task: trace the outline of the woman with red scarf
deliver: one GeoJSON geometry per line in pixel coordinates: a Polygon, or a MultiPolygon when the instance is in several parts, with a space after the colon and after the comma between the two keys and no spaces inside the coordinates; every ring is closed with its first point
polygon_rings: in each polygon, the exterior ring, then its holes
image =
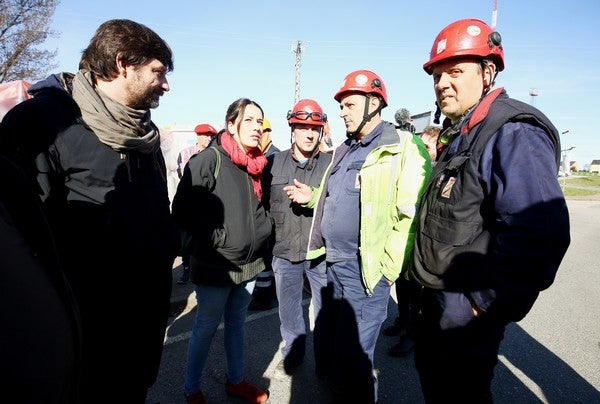
{"type": "Polygon", "coordinates": [[[185,394],[188,403],[206,403],[201,388],[202,374],[209,352],[212,339],[222,318],[224,319],[225,347],[227,362],[227,393],[253,403],[262,403],[268,399],[268,394],[247,382],[243,378],[243,354],[245,320],[256,277],[265,267],[262,257],[272,230],[272,222],[260,201],[262,196],[261,175],[267,161],[260,149],[263,117],[263,110],[256,102],[242,97],[229,105],[226,116],[226,129],[221,131],[209,147],[191,158],[185,169],[173,201],[173,215],[179,226],[192,236],[191,271],[191,280],[195,285],[197,304],[196,318],[188,348],[185,394]]]}

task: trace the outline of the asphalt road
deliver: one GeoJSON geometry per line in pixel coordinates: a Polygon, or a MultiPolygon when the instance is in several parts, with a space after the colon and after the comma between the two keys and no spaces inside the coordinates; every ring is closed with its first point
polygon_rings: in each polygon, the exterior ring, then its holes
{"type": "MultiPolygon", "coordinates": [[[[541,294],[533,309],[525,319],[508,327],[501,348],[493,386],[494,400],[499,403],[600,403],[600,243],[600,201],[568,200],[571,219],[571,245],[564,259],[554,284],[541,294]]],[[[332,392],[314,376],[310,334],[308,340],[307,359],[293,376],[280,379],[273,377],[273,369],[281,358],[279,351],[280,340],[277,310],[250,313],[247,322],[246,349],[246,368],[247,380],[270,392],[270,403],[316,404],[330,402],[332,392]]],[[[174,293],[191,295],[186,308],[181,307],[170,320],[170,326],[167,332],[159,377],[148,396],[148,403],[185,403],[183,388],[187,347],[194,316],[194,297],[190,286],[174,286],[174,293]]],[[[395,338],[381,335],[378,342],[375,364],[379,371],[379,403],[423,403],[412,355],[401,359],[386,356],[387,349],[396,342],[395,338]]],[[[213,342],[205,375],[204,392],[209,403],[242,403],[224,394],[226,362],[223,347],[223,330],[219,329],[213,342]]],[[[388,319],[383,327],[391,324],[395,315],[395,303],[392,295],[388,309],[388,319]]]]}

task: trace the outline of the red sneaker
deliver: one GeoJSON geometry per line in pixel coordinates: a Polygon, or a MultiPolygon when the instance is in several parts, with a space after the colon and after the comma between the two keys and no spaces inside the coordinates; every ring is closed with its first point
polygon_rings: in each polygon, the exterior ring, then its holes
{"type": "Polygon", "coordinates": [[[229,382],[226,383],[226,391],[228,395],[239,397],[251,403],[260,404],[266,402],[269,397],[267,393],[255,387],[246,381],[243,381],[237,384],[233,384],[229,382]]]}
{"type": "Polygon", "coordinates": [[[199,391],[195,393],[190,395],[185,394],[186,402],[189,404],[207,404],[207,402],[204,396],[203,395],[202,391],[199,391]]]}

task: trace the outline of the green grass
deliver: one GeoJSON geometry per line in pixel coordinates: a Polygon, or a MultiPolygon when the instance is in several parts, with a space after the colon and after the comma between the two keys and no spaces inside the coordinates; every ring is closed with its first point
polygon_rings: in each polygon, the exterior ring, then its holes
{"type": "MultiPolygon", "coordinates": [[[[596,187],[600,188],[600,175],[593,175],[595,176],[576,177],[578,178],[568,177],[566,180],[567,187],[570,185],[583,186],[596,187]]],[[[565,179],[561,178],[558,180],[562,183],[565,179]]]]}
{"type": "Polygon", "coordinates": [[[589,174],[575,173],[571,176],[566,178],[559,178],[559,183],[563,188],[563,192],[566,197],[573,196],[583,196],[600,195],[600,175],[594,174],[589,174]]]}
{"type": "Polygon", "coordinates": [[[585,189],[571,188],[567,186],[563,191],[563,192],[566,197],[573,196],[587,196],[600,194],[600,191],[597,191],[585,189]]]}

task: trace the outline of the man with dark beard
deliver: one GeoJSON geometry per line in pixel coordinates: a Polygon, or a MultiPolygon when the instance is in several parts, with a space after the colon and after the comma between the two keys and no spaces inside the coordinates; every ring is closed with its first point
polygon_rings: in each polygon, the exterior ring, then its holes
{"type": "Polygon", "coordinates": [[[83,360],[81,402],[113,402],[117,391],[121,402],[144,403],[148,388],[154,383],[159,367],[170,302],[172,264],[179,245],[179,239],[170,215],[165,163],[160,150],[159,130],[150,119],[150,109],[158,106],[160,97],[169,89],[166,74],[173,69],[172,53],[165,41],[149,28],[129,20],[110,20],[101,25],[82,54],[78,72],[55,74],[31,87],[30,92],[34,97],[12,109],[5,117],[0,130],[0,150],[25,171],[34,190],[39,196],[57,244],[58,251],[81,312],[83,360]]]}

